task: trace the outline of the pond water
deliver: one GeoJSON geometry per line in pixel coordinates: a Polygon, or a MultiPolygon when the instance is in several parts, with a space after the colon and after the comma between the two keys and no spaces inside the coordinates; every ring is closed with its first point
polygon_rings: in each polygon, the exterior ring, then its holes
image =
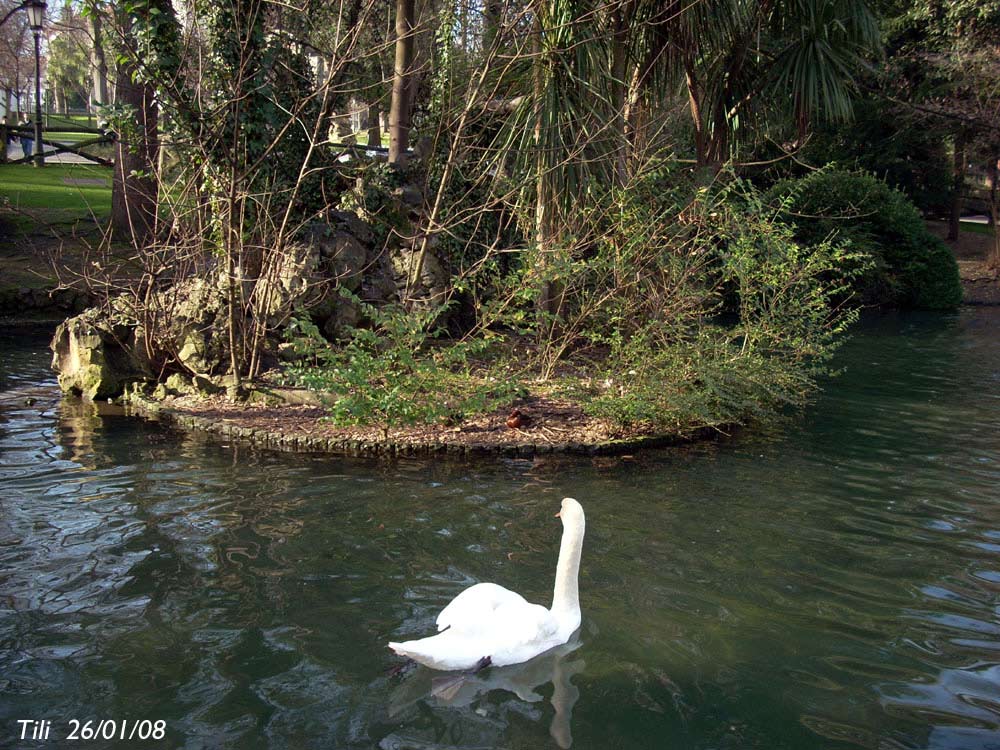
{"type": "Polygon", "coordinates": [[[209,748],[999,748],[1000,733],[1000,309],[966,309],[955,315],[889,315],[865,320],[837,358],[844,371],[809,409],[768,432],[745,433],[721,442],[621,459],[556,459],[465,464],[430,461],[381,462],[267,453],[52,399],[45,340],[9,330],[0,342],[0,746],[56,747],[77,722],[113,720],[102,732],[132,731],[137,720],[162,721],[162,740],[77,742],[80,747],[209,748]],[[385,642],[430,634],[438,610],[469,583],[490,579],[547,604],[559,540],[558,503],[565,494],[579,498],[589,515],[581,578],[584,623],[576,641],[529,664],[455,679],[420,668],[400,671],[385,642]],[[53,721],[49,741],[17,741],[20,718],[53,721]]]}

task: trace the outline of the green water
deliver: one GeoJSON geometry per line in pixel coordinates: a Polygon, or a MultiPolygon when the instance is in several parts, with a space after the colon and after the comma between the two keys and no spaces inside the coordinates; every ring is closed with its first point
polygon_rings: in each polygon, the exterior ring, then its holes
{"type": "Polygon", "coordinates": [[[765,433],[743,434],[719,443],[616,460],[503,461],[470,465],[431,461],[372,462],[260,452],[53,400],[43,340],[9,332],[0,342],[0,747],[269,748],[948,748],[999,748],[1000,739],[1000,309],[971,309],[952,316],[889,316],[865,321],[838,358],[845,371],[806,412],[765,433]],[[438,609],[473,581],[493,580],[542,603],[550,596],[560,528],[553,514],[565,494],[579,498],[589,515],[580,586],[585,620],[576,642],[535,662],[455,680],[420,669],[392,673],[400,662],[383,644],[430,633],[438,609]],[[72,720],[164,720],[162,741],[62,743],[72,720]],[[16,742],[18,719],[52,719],[51,740],[16,742]]]}

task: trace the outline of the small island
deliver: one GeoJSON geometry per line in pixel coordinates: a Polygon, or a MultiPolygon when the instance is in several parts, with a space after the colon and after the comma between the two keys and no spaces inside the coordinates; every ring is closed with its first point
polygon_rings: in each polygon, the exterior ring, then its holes
{"type": "MultiPolygon", "coordinates": [[[[926,217],[951,211],[945,238],[959,248],[963,210],[978,204],[991,222],[996,215],[995,163],[986,119],[951,144],[956,167],[951,194],[933,188],[948,164],[943,141],[911,127],[906,145],[925,171],[886,170],[879,154],[863,152],[866,132],[885,125],[901,106],[885,94],[850,123],[865,55],[880,44],[873,26],[855,18],[845,28],[844,64],[832,69],[812,61],[825,86],[780,76],[794,107],[773,106],[777,80],[758,71],[739,98],[719,82],[752,73],[739,59],[725,72],[691,51],[652,75],[627,51],[641,42],[624,33],[601,51],[624,66],[596,95],[585,72],[556,66],[587,25],[570,25],[566,40],[548,35],[541,10],[521,36],[497,21],[482,32],[495,42],[428,67],[416,58],[443,54],[450,43],[403,35],[394,40],[394,73],[388,89],[363,72],[372,38],[349,48],[320,34],[306,46],[294,28],[239,49],[228,47],[229,11],[207,11],[204,65],[189,71],[182,24],[169,7],[126,32],[115,108],[107,108],[90,151],[63,136],[47,165],[22,186],[4,218],[30,274],[48,248],[55,286],[4,291],[7,309],[35,302],[75,311],[54,333],[53,364],[64,392],[95,401],[122,400],[137,412],[277,447],[355,453],[622,452],[729,432],[808,402],[849,325],[864,308],[954,309],[963,297],[955,255],[926,217]],[[685,69],[688,109],[653,84],[685,69]],[[521,45],[523,67],[501,66],[500,41],[521,45]],[[291,52],[276,66],[268,55],[286,35],[291,52]],[[113,168],[62,163],[62,148],[75,159],[113,164],[113,168]],[[974,175],[967,169],[972,152],[986,168],[974,175]],[[976,179],[992,187],[973,201],[976,179]]],[[[984,226],[975,281],[989,300],[1000,256],[992,230],[984,226]]],[[[910,113],[947,133],[947,111],[927,105],[910,113]]],[[[963,100],[969,118],[985,118],[989,101],[963,100]]],[[[9,192],[26,166],[9,164],[2,176],[9,192]]],[[[65,121],[85,134],[90,123],[65,121]]]]}
{"type": "Polygon", "coordinates": [[[332,750],[973,748],[997,750],[1000,733],[1000,189],[1000,5],[995,1],[394,0],[181,2],[173,0],[0,0],[0,353],[0,746],[332,750]]]}

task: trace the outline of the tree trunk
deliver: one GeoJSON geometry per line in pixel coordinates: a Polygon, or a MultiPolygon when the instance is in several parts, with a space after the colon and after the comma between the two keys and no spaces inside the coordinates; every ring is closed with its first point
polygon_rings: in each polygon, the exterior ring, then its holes
{"type": "Polygon", "coordinates": [[[629,152],[628,159],[633,160],[645,153],[649,144],[650,128],[650,99],[659,97],[659,92],[651,92],[649,83],[654,69],[660,57],[659,49],[653,48],[648,51],[646,57],[634,67],[629,84],[626,103],[626,122],[629,152]]]}
{"type": "Polygon", "coordinates": [[[533,53],[534,143],[537,151],[536,160],[536,205],[535,224],[536,266],[540,280],[535,304],[536,308],[539,340],[543,342],[551,333],[553,323],[552,316],[558,315],[557,304],[557,288],[548,273],[550,255],[554,250],[555,239],[553,211],[555,198],[553,194],[550,156],[546,147],[548,135],[545,131],[544,112],[545,62],[543,49],[541,20],[537,11],[534,15],[534,26],[532,34],[533,53]]]}
{"type": "Polygon", "coordinates": [[[708,149],[709,144],[702,116],[700,95],[693,63],[686,61],[685,79],[689,102],[689,110],[694,128],[696,156],[698,167],[706,166],[709,162],[708,149]]]}
{"type": "Polygon", "coordinates": [[[966,165],[966,151],[967,137],[963,128],[956,136],[954,146],[953,179],[951,206],[947,238],[955,241],[959,235],[961,213],[964,206],[966,165]]]}
{"type": "Polygon", "coordinates": [[[382,132],[380,120],[381,116],[379,103],[377,101],[369,104],[367,117],[368,121],[368,147],[381,147],[381,140],[382,132]]]}
{"type": "Polygon", "coordinates": [[[1000,194],[997,183],[1000,178],[1000,157],[994,161],[992,172],[993,178],[991,188],[991,221],[993,228],[993,235],[994,239],[992,257],[989,263],[995,270],[1000,271],[1000,194]]]}
{"type": "Polygon", "coordinates": [[[618,185],[623,186],[627,180],[628,162],[627,134],[628,122],[626,115],[626,97],[627,87],[626,80],[628,61],[628,52],[627,43],[630,21],[630,4],[616,6],[613,12],[612,25],[613,29],[611,63],[612,113],[616,123],[614,132],[616,156],[615,165],[615,177],[618,185]]]}
{"type": "Polygon", "coordinates": [[[392,92],[389,119],[389,163],[398,164],[407,151],[410,125],[410,81],[413,72],[414,32],[415,0],[397,0],[396,9],[396,37],[392,92]]]}
{"type": "Polygon", "coordinates": [[[112,232],[122,239],[128,238],[136,248],[146,245],[152,237],[155,227],[157,200],[157,185],[154,173],[158,150],[157,133],[158,112],[154,97],[155,93],[151,87],[132,82],[132,70],[123,65],[118,72],[116,87],[116,102],[135,108],[137,127],[133,134],[120,134],[112,187],[112,232]]]}
{"type": "Polygon", "coordinates": [[[108,69],[103,44],[103,34],[101,12],[95,5],[90,12],[91,33],[93,38],[93,43],[91,59],[92,64],[93,96],[98,105],[110,105],[108,81],[108,69]]]}
{"type": "Polygon", "coordinates": [[[482,46],[485,53],[494,45],[501,30],[503,6],[503,0],[485,0],[484,11],[483,33],[482,46]]]}
{"type": "Polygon", "coordinates": [[[625,116],[626,128],[626,146],[628,150],[627,161],[632,162],[639,158],[641,154],[645,153],[648,139],[648,102],[645,95],[645,77],[643,73],[644,67],[634,66],[627,93],[625,116]]]}
{"type": "MultiPolygon", "coordinates": [[[[426,53],[425,45],[418,43],[419,36],[422,32],[419,28],[419,20],[415,16],[413,24],[414,28],[411,37],[411,45],[412,51],[409,64],[410,72],[406,80],[406,115],[408,124],[412,123],[412,118],[418,98],[418,92],[423,79],[423,73],[429,66],[429,61],[425,59],[426,53]]],[[[408,144],[411,140],[408,135],[408,144]]]]}
{"type": "MultiPolygon", "coordinates": [[[[995,209],[998,199],[998,180],[1000,180],[1000,157],[996,157],[988,172],[989,176],[990,196],[990,205],[995,209]]],[[[988,225],[992,227],[997,227],[997,222],[996,211],[991,209],[988,225]]]]}

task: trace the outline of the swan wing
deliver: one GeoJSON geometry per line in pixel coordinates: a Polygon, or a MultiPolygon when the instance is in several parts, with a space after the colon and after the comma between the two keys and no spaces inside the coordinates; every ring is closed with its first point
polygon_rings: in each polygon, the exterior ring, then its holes
{"type": "MultiPolygon", "coordinates": [[[[488,612],[480,610],[478,617],[469,616],[436,635],[419,640],[388,644],[397,654],[408,657],[431,668],[444,670],[467,669],[474,667],[485,657],[489,657],[491,665],[498,666],[521,663],[558,644],[558,623],[550,611],[539,605],[530,604],[515,594],[517,600],[510,598],[488,612]]],[[[470,598],[466,601],[495,601],[470,598]]]]}
{"type": "Polygon", "coordinates": [[[479,648],[485,656],[490,656],[492,665],[501,666],[524,662],[558,644],[558,622],[549,610],[542,606],[522,601],[520,602],[509,601],[496,609],[490,621],[476,634],[479,648]]]}
{"type": "Polygon", "coordinates": [[[530,606],[522,596],[501,586],[491,583],[480,583],[467,588],[458,595],[441,611],[436,620],[437,628],[439,632],[449,628],[456,631],[480,631],[489,626],[497,610],[507,606],[530,606]]]}
{"type": "Polygon", "coordinates": [[[551,612],[543,606],[526,602],[522,599],[520,603],[511,601],[497,608],[487,629],[499,640],[512,644],[522,645],[536,644],[549,641],[558,632],[558,622],[551,612]]]}

